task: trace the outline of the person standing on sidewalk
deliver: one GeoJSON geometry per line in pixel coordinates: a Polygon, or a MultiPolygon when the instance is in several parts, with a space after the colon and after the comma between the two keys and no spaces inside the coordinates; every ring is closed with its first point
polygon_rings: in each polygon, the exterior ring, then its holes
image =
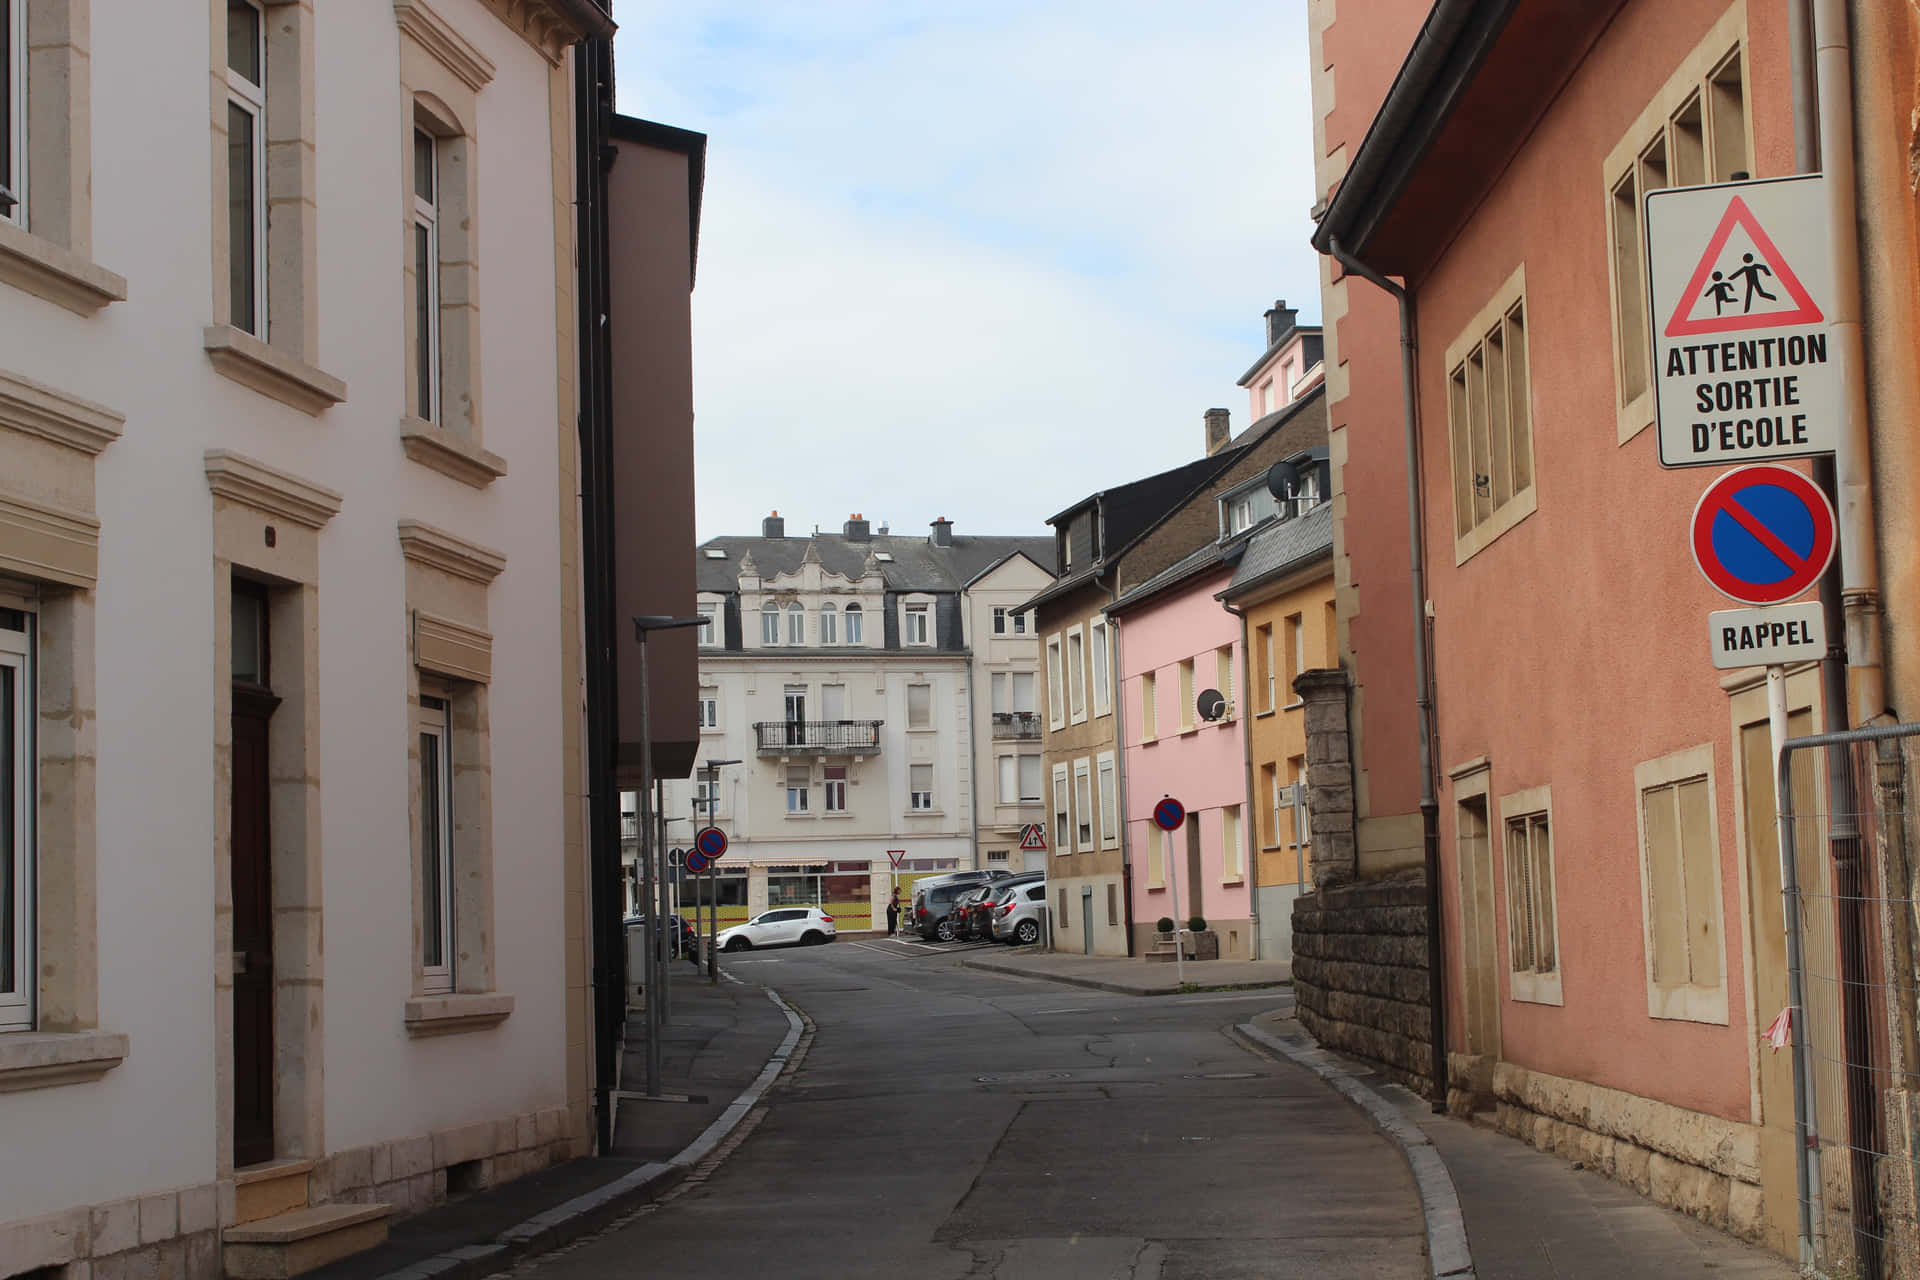
{"type": "Polygon", "coordinates": [[[886,908],[887,933],[889,937],[893,937],[897,931],[897,923],[900,911],[899,889],[896,887],[886,908]]]}

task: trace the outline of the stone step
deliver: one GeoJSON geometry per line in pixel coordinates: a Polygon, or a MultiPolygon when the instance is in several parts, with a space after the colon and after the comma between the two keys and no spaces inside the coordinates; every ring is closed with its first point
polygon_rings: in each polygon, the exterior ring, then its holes
{"type": "Polygon", "coordinates": [[[342,1258],[376,1247],[387,1240],[390,1204],[334,1204],[303,1208],[227,1228],[223,1233],[223,1259],[225,1274],[233,1280],[287,1280],[342,1258]]]}
{"type": "Polygon", "coordinates": [[[235,1224],[244,1224],[307,1207],[309,1200],[309,1175],[317,1163],[310,1159],[284,1159],[238,1169],[234,1172],[235,1192],[235,1224]]]}

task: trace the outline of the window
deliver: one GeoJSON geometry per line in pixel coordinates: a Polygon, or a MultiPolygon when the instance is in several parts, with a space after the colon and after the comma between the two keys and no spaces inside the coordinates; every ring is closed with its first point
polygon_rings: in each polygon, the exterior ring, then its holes
{"type": "Polygon", "coordinates": [[[1022,802],[1039,802],[1042,798],[1041,785],[1042,759],[1037,756],[1022,756],[1018,758],[1019,780],[1018,799],[1022,802]]]}
{"type": "Polygon", "coordinates": [[[1268,822],[1264,831],[1257,833],[1261,847],[1267,849],[1275,849],[1280,847],[1282,830],[1281,821],[1282,812],[1281,793],[1277,766],[1272,763],[1261,764],[1258,772],[1259,780],[1254,799],[1256,803],[1264,799],[1267,805],[1268,822]]]}
{"type": "Polygon", "coordinates": [[[1720,875],[1711,780],[1712,748],[1702,747],[1637,766],[1634,778],[1640,797],[1643,910],[1650,1016],[1725,1023],[1728,1015],[1723,970],[1720,875]]]}
{"type": "Polygon", "coordinates": [[[1215,687],[1226,701],[1228,708],[1222,720],[1230,719],[1236,707],[1233,650],[1231,646],[1223,646],[1216,649],[1215,677],[1216,681],[1215,687]]]}
{"type": "Polygon", "coordinates": [[[997,716],[1011,713],[1011,678],[1009,673],[995,672],[990,674],[991,710],[997,716]]]}
{"type": "Polygon", "coordinates": [[[931,704],[931,696],[932,690],[929,684],[917,683],[907,685],[907,724],[909,729],[927,729],[932,727],[931,704]]]}
{"type": "Polygon", "coordinates": [[[1063,932],[1067,931],[1071,925],[1067,912],[1067,894],[1064,887],[1059,889],[1057,894],[1058,904],[1054,919],[1055,927],[1063,932]]]}
{"type": "Polygon", "coordinates": [[[1501,799],[1504,824],[1508,915],[1509,968],[1512,999],[1553,1004],[1561,1004],[1561,977],[1558,965],[1556,911],[1550,820],[1545,787],[1501,799]]]}
{"type": "Polygon", "coordinates": [[[998,804],[1017,804],[1019,782],[1017,757],[1010,755],[1005,755],[997,757],[998,790],[998,804]]]}
{"type": "Polygon", "coordinates": [[[1156,679],[1154,673],[1146,672],[1141,677],[1140,682],[1142,718],[1141,723],[1141,742],[1153,742],[1157,737],[1156,679]]]}
{"type": "Polygon", "coordinates": [[[1031,672],[1017,672],[1012,674],[1012,711],[1017,714],[1031,715],[1036,711],[1035,692],[1035,674],[1031,672]]]}
{"type": "Polygon", "coordinates": [[[34,821],[37,791],[34,695],[34,614],[0,605],[0,1031],[32,1027],[34,1018],[33,997],[36,979],[34,821]]]}
{"type": "Polygon", "coordinates": [[[1523,270],[1517,270],[1465,333],[1448,348],[1446,355],[1457,564],[1465,560],[1535,509],[1523,270]]]}
{"type": "Polygon", "coordinates": [[[25,27],[25,0],[0,0],[0,218],[24,226],[26,218],[26,87],[27,49],[25,27]]]}
{"type": "Polygon", "coordinates": [[[1056,764],[1052,771],[1052,786],[1054,817],[1053,847],[1056,854],[1067,854],[1072,848],[1070,818],[1070,798],[1068,766],[1064,764],[1056,764]]]}
{"type": "Polygon", "coordinates": [[[826,683],[821,686],[821,719],[830,722],[837,722],[847,719],[847,704],[846,685],[839,683],[826,683]]]}
{"type": "Polygon", "coordinates": [[[266,23],[264,13],[252,0],[227,0],[226,38],[228,254],[229,322],[235,327],[263,340],[267,339],[267,223],[265,115],[266,111],[266,23]]]}
{"type": "Polygon", "coordinates": [[[1046,640],[1047,677],[1049,682],[1049,711],[1050,727],[1057,730],[1065,725],[1063,680],[1064,676],[1060,636],[1056,634],[1046,640]]]}
{"type": "Polygon", "coordinates": [[[1089,643],[1091,649],[1093,708],[1094,716],[1104,716],[1111,713],[1111,692],[1109,638],[1109,629],[1105,620],[1096,620],[1090,624],[1089,643]]]}
{"type": "Polygon", "coordinates": [[[859,646],[863,643],[862,634],[863,612],[859,603],[848,603],[845,608],[843,615],[845,634],[845,644],[849,646],[859,646]]]}
{"type": "Polygon", "coordinates": [[[1244,862],[1241,841],[1241,808],[1237,805],[1222,807],[1222,881],[1229,883],[1241,881],[1244,877],[1244,862]]]}
{"type": "Polygon", "coordinates": [[[1025,634],[1028,630],[1028,615],[1024,613],[1015,613],[1012,618],[1014,634],[1025,634]]]}
{"type": "Polygon", "coordinates": [[[1092,790],[1090,764],[1085,758],[1074,762],[1074,801],[1076,822],[1075,829],[1075,849],[1080,852],[1092,849],[1094,844],[1092,790]]]}
{"type": "Polygon", "coordinates": [[[1274,379],[1268,378],[1260,387],[1261,405],[1261,411],[1263,415],[1272,412],[1274,408],[1275,390],[1274,379]]]}
{"type": "Polygon", "coordinates": [[[987,855],[987,860],[989,867],[1007,867],[1010,862],[1010,850],[988,850],[987,855]]]}
{"type": "Polygon", "coordinates": [[[717,729],[717,687],[703,687],[699,690],[697,706],[699,727],[704,730],[717,729]]]}
{"type": "Polygon", "coordinates": [[[825,811],[829,813],[844,813],[847,809],[847,765],[826,765],[824,771],[825,811]]]}
{"type": "Polygon", "coordinates": [[[914,811],[930,811],[934,809],[934,766],[930,764],[911,764],[909,770],[910,808],[914,811]]]}
{"type": "Polygon", "coordinates": [[[694,802],[693,808],[696,827],[719,819],[720,815],[718,800],[721,792],[718,784],[706,778],[698,778],[695,783],[694,802]]]}
{"type": "Polygon", "coordinates": [[[1179,662],[1178,672],[1179,724],[1182,731],[1192,731],[1195,727],[1195,663],[1192,658],[1179,662]]]}
{"type": "Polygon", "coordinates": [[[779,644],[780,630],[780,623],[778,605],[772,601],[768,601],[762,605],[762,619],[761,638],[763,646],[775,646],[779,644]]]}
{"type": "Polygon", "coordinates": [[[1690,55],[1612,151],[1606,161],[1609,260],[1614,325],[1618,436],[1622,444],[1652,421],[1649,330],[1647,313],[1644,202],[1647,194],[1660,189],[1729,181],[1735,172],[1750,170],[1742,51],[1739,42],[1740,15],[1731,12],[1690,55]]]}
{"type": "Polygon", "coordinates": [[[789,685],[783,687],[783,700],[785,719],[787,723],[789,744],[798,745],[804,741],[804,729],[807,718],[807,690],[805,685],[789,685]]]}
{"type": "Polygon", "coordinates": [[[1003,607],[994,607],[992,611],[992,627],[994,635],[1002,635],[1007,633],[1008,611],[1003,607]]]}
{"type": "Polygon", "coordinates": [[[1119,924],[1118,885],[1110,881],[1105,887],[1106,911],[1106,923],[1108,927],[1115,927],[1119,924]]]}
{"type": "Polygon", "coordinates": [[[930,636],[930,606],[924,602],[906,605],[904,643],[910,645],[928,645],[932,643],[930,636]]]}
{"type": "Polygon", "coordinates": [[[801,604],[797,601],[789,604],[786,610],[786,643],[791,646],[803,646],[805,642],[805,613],[801,604]]]}
{"type": "Polygon", "coordinates": [[[697,629],[697,645],[702,646],[715,646],[720,642],[719,621],[720,604],[713,602],[701,602],[698,606],[698,612],[702,620],[697,629]]]}
{"type": "Polygon", "coordinates": [[[1086,670],[1083,635],[1079,626],[1066,632],[1066,660],[1070,718],[1076,724],[1086,719],[1086,670]]]}
{"type": "Polygon", "coordinates": [[[1305,642],[1303,614],[1294,614],[1286,617],[1284,623],[1286,654],[1286,687],[1288,694],[1288,706],[1300,701],[1294,689],[1294,683],[1305,667],[1305,642]]]}
{"type": "Polygon", "coordinates": [[[822,603],[819,613],[819,641],[822,646],[833,646],[838,643],[837,612],[833,603],[822,603]]]}
{"type": "Polygon", "coordinates": [[[804,765],[786,767],[787,811],[790,815],[809,813],[809,786],[810,780],[809,767],[804,765]]]}
{"type": "Polygon", "coordinates": [[[1223,532],[1229,536],[1236,534],[1250,527],[1254,521],[1253,499],[1250,493],[1223,500],[1223,532]]]}
{"type": "Polygon", "coordinates": [[[1120,835],[1118,821],[1116,767],[1115,759],[1111,753],[1106,753],[1097,758],[1097,785],[1101,826],[1099,836],[1100,844],[1104,847],[1117,847],[1120,835]]]}
{"type": "Polygon", "coordinates": [[[447,700],[421,694],[418,717],[420,788],[421,960],[424,993],[443,994],[453,990],[452,899],[452,775],[447,700]]]}
{"type": "Polygon", "coordinates": [[[439,331],[440,289],[437,186],[437,141],[430,133],[416,128],[414,132],[412,221],[415,287],[416,332],[419,336],[418,356],[415,363],[414,414],[436,424],[440,421],[440,354],[439,331]]]}
{"type": "Polygon", "coordinates": [[[1276,705],[1276,682],[1273,626],[1269,623],[1256,627],[1254,660],[1257,666],[1253,677],[1257,688],[1261,691],[1261,711],[1273,711],[1276,705]]]}
{"type": "Polygon", "coordinates": [[[1164,889],[1168,846],[1168,833],[1153,824],[1148,824],[1147,888],[1164,889]]]}

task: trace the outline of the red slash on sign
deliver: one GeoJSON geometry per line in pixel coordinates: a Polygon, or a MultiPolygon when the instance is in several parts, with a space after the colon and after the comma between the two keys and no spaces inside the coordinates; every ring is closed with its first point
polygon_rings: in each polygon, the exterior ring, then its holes
{"type": "Polygon", "coordinates": [[[1835,547],[1835,517],[1825,495],[1804,475],[1787,467],[1768,464],[1736,469],[1716,479],[1701,497],[1693,515],[1690,540],[1697,565],[1711,584],[1734,600],[1757,605],[1773,604],[1794,598],[1814,585],[1830,563],[1835,547]]]}

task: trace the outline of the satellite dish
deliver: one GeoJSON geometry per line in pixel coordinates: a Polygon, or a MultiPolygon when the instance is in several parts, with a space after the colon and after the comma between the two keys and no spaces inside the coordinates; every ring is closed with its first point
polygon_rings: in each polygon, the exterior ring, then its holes
{"type": "Polygon", "coordinates": [[[1210,688],[1201,692],[1198,696],[1196,705],[1198,713],[1203,720],[1210,722],[1218,721],[1226,710],[1226,700],[1218,690],[1210,688]]]}
{"type": "Polygon", "coordinates": [[[1300,483],[1300,470],[1291,463],[1283,461],[1274,464],[1269,470],[1266,477],[1266,488],[1275,499],[1282,502],[1289,500],[1300,483]]]}

